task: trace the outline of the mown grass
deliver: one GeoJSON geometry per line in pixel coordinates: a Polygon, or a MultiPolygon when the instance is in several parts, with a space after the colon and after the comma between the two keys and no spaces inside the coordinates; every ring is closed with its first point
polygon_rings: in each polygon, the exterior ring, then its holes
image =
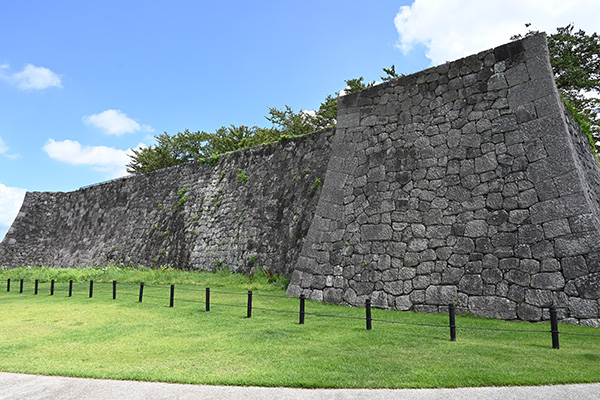
{"type": "MultiPolygon", "coordinates": [[[[308,314],[305,325],[298,325],[298,299],[275,297],[284,295],[284,289],[270,283],[267,275],[254,277],[253,281],[223,272],[212,276],[193,275],[200,285],[186,281],[192,277],[183,273],[173,282],[156,272],[156,282],[145,287],[143,303],[138,302],[139,281],[151,282],[142,272],[128,271],[130,283],[119,283],[117,300],[112,300],[112,286],[108,283],[95,283],[94,297],[89,299],[87,278],[75,280],[73,297],[67,297],[67,282],[56,283],[55,296],[49,296],[49,280],[72,272],[61,270],[46,272],[49,278],[40,283],[38,296],[33,295],[32,274],[21,295],[16,281],[18,273],[33,273],[29,271],[5,271],[0,277],[0,370],[37,374],[204,384],[342,388],[401,388],[560,384],[600,381],[600,337],[561,335],[561,350],[552,350],[550,333],[488,331],[458,329],[457,342],[449,342],[449,328],[407,325],[403,323],[448,325],[448,315],[373,310],[373,318],[398,322],[394,324],[374,321],[372,331],[365,330],[364,309],[307,302],[307,313],[336,315],[343,318],[328,318],[308,314]],[[254,290],[252,319],[246,318],[246,292],[254,290]],[[204,289],[208,281],[211,287],[211,312],[204,311],[204,289]],[[169,308],[169,286],[156,283],[175,283],[175,308],[169,308]],[[13,280],[11,292],[6,292],[6,279],[11,274],[13,280]]],[[[498,329],[549,330],[549,325],[498,321],[470,316],[457,316],[457,326],[498,329]]],[[[560,324],[561,332],[600,334],[597,329],[560,324]]],[[[179,273],[164,272],[174,279],[179,273]]]]}

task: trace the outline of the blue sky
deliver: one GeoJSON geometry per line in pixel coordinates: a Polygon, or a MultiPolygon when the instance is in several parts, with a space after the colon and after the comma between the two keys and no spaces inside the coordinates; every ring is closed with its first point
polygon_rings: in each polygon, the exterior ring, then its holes
{"type": "Polygon", "coordinates": [[[537,29],[550,32],[571,22],[590,33],[597,30],[600,2],[593,0],[575,0],[568,2],[545,0],[491,2],[478,0],[357,1],[353,0],[287,1],[113,1],[109,0],[37,1],[0,1],[0,240],[4,236],[19,209],[25,191],[72,191],[79,187],[124,175],[129,149],[153,143],[153,136],[165,131],[174,134],[185,129],[211,131],[228,124],[268,126],[268,107],[315,110],[326,96],[344,89],[344,80],[361,76],[368,80],[379,80],[382,68],[395,64],[398,72],[410,73],[507,42],[512,34],[525,32],[524,24],[529,21],[537,29]]]}

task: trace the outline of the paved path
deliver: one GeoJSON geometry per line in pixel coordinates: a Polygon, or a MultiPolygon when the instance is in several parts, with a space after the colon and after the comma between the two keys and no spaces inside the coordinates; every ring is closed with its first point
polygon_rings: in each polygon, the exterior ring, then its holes
{"type": "Polygon", "coordinates": [[[8,373],[0,373],[0,400],[15,399],[40,400],[44,399],[61,400],[75,399],[106,400],[124,399],[131,400],[189,400],[217,399],[221,400],[256,399],[278,399],[293,400],[298,399],[319,400],[323,399],[346,400],[372,399],[379,400],[395,399],[438,400],[452,400],[457,399],[466,400],[521,399],[534,400],[600,400],[600,383],[557,386],[519,387],[498,387],[443,389],[400,389],[396,390],[382,389],[319,389],[315,390],[305,389],[246,387],[229,387],[140,382],[40,376],[8,373]]]}

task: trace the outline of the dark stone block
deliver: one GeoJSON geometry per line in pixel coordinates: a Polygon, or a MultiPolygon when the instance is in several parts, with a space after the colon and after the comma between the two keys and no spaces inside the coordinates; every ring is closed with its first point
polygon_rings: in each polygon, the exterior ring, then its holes
{"type": "Polygon", "coordinates": [[[574,282],[578,292],[581,297],[588,299],[600,299],[600,273],[596,273],[577,278],[574,282]]]}
{"type": "Polygon", "coordinates": [[[460,281],[458,286],[458,290],[469,295],[483,295],[483,281],[481,275],[464,275],[460,281]]]}
{"type": "Polygon", "coordinates": [[[514,41],[516,42],[511,42],[499,47],[494,49],[494,55],[497,63],[498,62],[506,60],[510,60],[515,63],[519,61],[523,61],[524,57],[525,47],[521,41],[514,41]]]}
{"type": "Polygon", "coordinates": [[[502,319],[514,319],[517,317],[515,309],[516,303],[505,298],[494,296],[474,296],[469,298],[468,308],[471,313],[478,316],[485,316],[502,319]]]}
{"type": "Polygon", "coordinates": [[[517,316],[522,320],[534,322],[536,321],[540,321],[542,317],[542,312],[541,308],[525,303],[518,305],[517,312],[517,316]]]}

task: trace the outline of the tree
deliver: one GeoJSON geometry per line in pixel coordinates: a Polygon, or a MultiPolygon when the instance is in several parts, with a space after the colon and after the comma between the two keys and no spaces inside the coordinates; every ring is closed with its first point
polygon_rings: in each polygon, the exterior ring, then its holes
{"type": "Polygon", "coordinates": [[[393,63],[390,68],[383,68],[383,71],[387,74],[384,76],[379,77],[384,81],[388,81],[400,78],[406,75],[402,74],[398,74],[395,69],[395,65],[393,63]]]}
{"type": "Polygon", "coordinates": [[[212,134],[200,131],[192,132],[188,130],[172,135],[165,133],[155,136],[157,143],[149,147],[133,150],[131,161],[127,166],[128,173],[142,173],[194,160],[206,160],[217,155],[265,143],[276,141],[280,136],[280,132],[275,129],[232,125],[228,127],[222,127],[212,134]]]}

